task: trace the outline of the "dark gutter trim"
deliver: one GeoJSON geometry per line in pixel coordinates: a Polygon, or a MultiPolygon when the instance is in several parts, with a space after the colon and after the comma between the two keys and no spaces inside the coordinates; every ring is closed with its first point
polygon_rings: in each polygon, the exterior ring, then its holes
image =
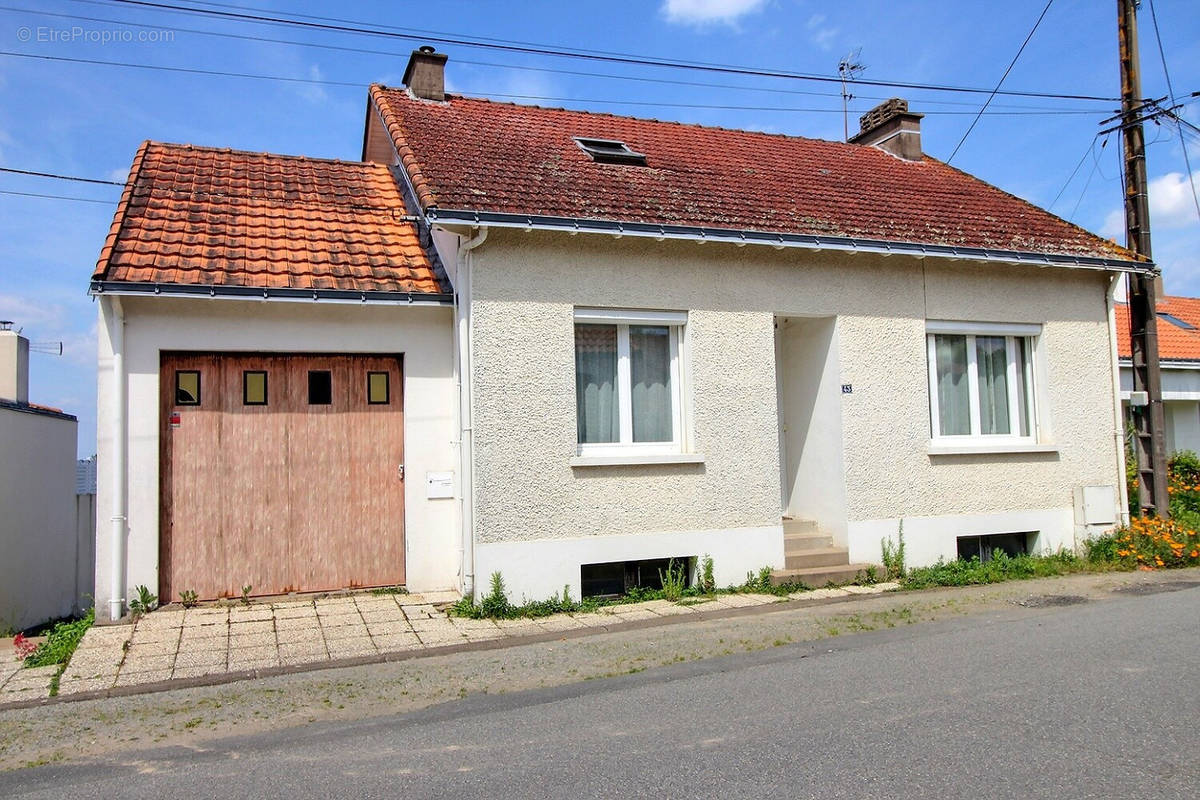
{"type": "Polygon", "coordinates": [[[0,399],[0,409],[5,409],[74,422],[78,421],[76,416],[63,412],[16,402],[0,399]]]}
{"type": "Polygon", "coordinates": [[[529,215],[430,207],[424,212],[431,223],[459,223],[528,229],[561,230],[576,233],[603,233],[663,239],[678,239],[769,245],[777,248],[796,247],[874,253],[886,255],[901,254],[923,257],[929,256],[961,260],[978,260],[1094,269],[1110,271],[1158,273],[1154,262],[1139,262],[1107,258],[915,243],[908,242],[805,234],[792,234],[750,230],[655,224],[553,216],[529,215]]]}
{"type": "Polygon", "coordinates": [[[266,300],[327,302],[402,305],[453,306],[453,293],[424,293],[322,289],[272,288],[223,285],[177,284],[162,284],[146,282],[92,281],[89,294],[98,295],[161,296],[229,298],[251,300],[266,300]]]}

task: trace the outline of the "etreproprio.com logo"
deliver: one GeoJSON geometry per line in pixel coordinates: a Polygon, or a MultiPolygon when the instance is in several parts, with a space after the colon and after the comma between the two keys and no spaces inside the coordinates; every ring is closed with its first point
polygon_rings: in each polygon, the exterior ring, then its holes
{"type": "Polygon", "coordinates": [[[159,43],[175,41],[175,30],[137,30],[122,28],[90,28],[81,26],[61,27],[44,26],[28,27],[19,27],[16,33],[17,39],[22,42],[86,44],[159,43]]]}

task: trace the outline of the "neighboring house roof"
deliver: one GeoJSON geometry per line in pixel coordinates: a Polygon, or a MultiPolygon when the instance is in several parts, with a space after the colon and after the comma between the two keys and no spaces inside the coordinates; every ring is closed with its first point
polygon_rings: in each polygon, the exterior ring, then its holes
{"type": "Polygon", "coordinates": [[[133,284],[186,287],[241,287],[257,290],[443,294],[449,291],[421,243],[393,176],[384,165],[316,159],[151,142],[144,143],[138,152],[92,280],[99,291],[133,284]]]}
{"type": "MultiPolygon", "coordinates": [[[[1159,298],[1156,307],[1159,356],[1161,361],[1200,361],[1200,298],[1176,296],[1164,296],[1159,298]]],[[[1116,316],[1116,331],[1120,359],[1131,359],[1129,308],[1127,304],[1117,304],[1115,308],[1116,316]]]]}
{"type": "Polygon", "coordinates": [[[1137,258],[1127,250],[931,157],[910,162],[869,146],[560,109],[509,104],[448,94],[445,103],[416,99],[405,90],[372,85],[369,96],[391,137],[423,211],[438,219],[449,219],[448,210],[527,216],[620,221],[628,223],[797,234],[1130,261],[1137,258]],[[594,162],[572,137],[618,140],[647,157],[647,166],[594,162]]]}

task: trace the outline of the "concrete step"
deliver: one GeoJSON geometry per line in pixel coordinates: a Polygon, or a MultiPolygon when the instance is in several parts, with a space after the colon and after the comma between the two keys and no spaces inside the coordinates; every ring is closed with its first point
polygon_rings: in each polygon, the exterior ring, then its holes
{"type": "Polygon", "coordinates": [[[818,532],[792,533],[784,533],[785,554],[789,555],[834,547],[832,536],[818,532]]]}
{"type": "Polygon", "coordinates": [[[820,547],[794,552],[785,552],[785,565],[787,569],[799,569],[808,568],[845,566],[849,564],[848,549],[833,547],[820,547]]]}
{"type": "Polygon", "coordinates": [[[783,527],[785,534],[816,533],[819,529],[817,522],[813,520],[784,517],[782,520],[783,527]]]}
{"type": "Polygon", "coordinates": [[[864,563],[853,563],[848,565],[777,570],[771,573],[771,580],[773,585],[799,582],[811,588],[823,588],[830,584],[841,584],[852,583],[867,572],[868,568],[874,567],[876,576],[881,581],[887,573],[881,566],[864,563]]]}

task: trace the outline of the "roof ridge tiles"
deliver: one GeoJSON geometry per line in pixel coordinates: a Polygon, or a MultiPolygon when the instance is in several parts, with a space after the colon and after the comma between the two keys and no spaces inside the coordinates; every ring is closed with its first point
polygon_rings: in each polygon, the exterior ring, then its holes
{"type": "MultiPolygon", "coordinates": [[[[563,106],[546,106],[499,100],[486,97],[469,96],[465,94],[446,92],[446,102],[461,100],[511,107],[518,109],[536,109],[544,111],[558,111],[575,114],[582,114],[595,117],[605,117],[617,120],[655,123],[661,125],[670,125],[703,130],[771,137],[780,139],[819,142],[859,150],[864,149],[868,146],[827,139],[775,132],[737,128],[639,116],[616,114],[612,112],[570,108],[563,106]]],[[[387,86],[382,84],[373,84],[388,92],[398,92],[411,99],[404,88],[387,86]]]]}
{"type": "Polygon", "coordinates": [[[382,168],[386,170],[386,166],[372,162],[292,154],[279,153],[267,151],[256,151],[222,147],[152,140],[146,140],[143,144],[155,148],[161,148],[169,150],[187,150],[202,153],[221,153],[242,156],[251,156],[272,159],[296,161],[312,163],[341,165],[355,167],[364,167],[372,171],[379,171],[375,168],[382,168]]]}

